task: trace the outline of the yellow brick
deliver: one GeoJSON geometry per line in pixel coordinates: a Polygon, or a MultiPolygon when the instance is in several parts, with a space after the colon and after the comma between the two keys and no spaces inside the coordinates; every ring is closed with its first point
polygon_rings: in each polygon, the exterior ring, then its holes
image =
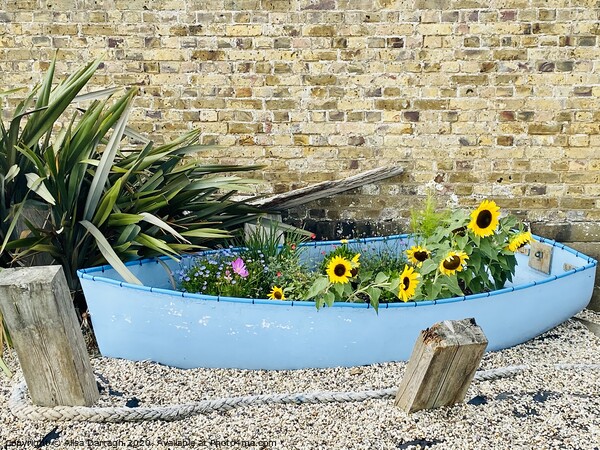
{"type": "Polygon", "coordinates": [[[328,25],[308,25],[303,28],[303,35],[307,36],[318,37],[331,37],[337,35],[335,27],[328,25]]]}
{"type": "Polygon", "coordinates": [[[416,30],[417,34],[428,35],[453,35],[453,24],[437,23],[439,24],[421,24],[417,25],[416,30]]]}
{"type": "Polygon", "coordinates": [[[443,46],[442,43],[442,37],[440,36],[425,36],[423,40],[423,46],[427,48],[439,48],[443,46]]]}
{"type": "Polygon", "coordinates": [[[569,136],[569,146],[574,147],[585,147],[589,146],[590,141],[590,137],[587,135],[575,135],[573,136],[569,136]]]}
{"type": "Polygon", "coordinates": [[[263,30],[261,25],[231,25],[225,27],[225,36],[260,36],[263,30]]]}
{"type": "Polygon", "coordinates": [[[384,24],[374,24],[373,28],[373,36],[401,36],[414,34],[415,26],[407,23],[402,24],[382,23],[384,24]]]}

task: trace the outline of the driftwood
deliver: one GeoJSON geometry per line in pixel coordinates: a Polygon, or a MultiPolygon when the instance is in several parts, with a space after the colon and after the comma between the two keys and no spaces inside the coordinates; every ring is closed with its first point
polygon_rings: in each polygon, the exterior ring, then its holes
{"type": "Polygon", "coordinates": [[[395,404],[408,413],[420,410],[452,405],[463,401],[469,386],[475,374],[488,343],[487,339],[482,330],[473,319],[464,319],[459,321],[445,321],[437,323],[428,329],[421,331],[414,348],[401,383],[397,393],[395,404]]]}
{"type": "Polygon", "coordinates": [[[279,211],[284,210],[302,205],[314,200],[324,198],[352,189],[398,175],[404,172],[403,167],[382,167],[360,173],[341,180],[326,181],[302,188],[260,199],[250,202],[254,205],[264,209],[279,211]]]}

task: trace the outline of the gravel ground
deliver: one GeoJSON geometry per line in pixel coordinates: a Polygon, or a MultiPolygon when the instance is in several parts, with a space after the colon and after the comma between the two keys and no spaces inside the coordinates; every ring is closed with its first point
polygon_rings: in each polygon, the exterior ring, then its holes
{"type": "MultiPolygon", "coordinates": [[[[552,366],[557,363],[600,364],[600,340],[579,321],[570,320],[534,340],[507,350],[485,354],[480,369],[484,370],[513,365],[527,364],[531,369],[512,377],[491,381],[473,382],[468,391],[465,404],[408,414],[393,406],[393,400],[372,400],[360,403],[251,406],[224,412],[215,412],[174,422],[119,423],[115,424],[33,422],[16,419],[8,409],[7,402],[16,380],[0,376],[0,449],[23,448],[81,449],[130,448],[171,449],[203,448],[298,449],[589,449],[600,449],[600,370],[557,370],[552,366]]],[[[180,370],[148,362],[135,362],[105,358],[93,358],[92,364],[104,387],[98,406],[145,406],[175,404],[219,397],[258,394],[327,391],[350,391],[375,390],[399,386],[406,363],[390,363],[363,367],[284,371],[257,371],[204,369],[180,370]]],[[[600,325],[600,314],[585,310],[578,317],[600,325]]],[[[5,360],[19,375],[18,364],[12,355],[4,354],[5,360]]]]}

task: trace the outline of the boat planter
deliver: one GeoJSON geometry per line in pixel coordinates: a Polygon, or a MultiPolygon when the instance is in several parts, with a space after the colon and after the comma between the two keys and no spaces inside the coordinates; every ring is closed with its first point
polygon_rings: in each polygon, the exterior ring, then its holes
{"type": "MultiPolygon", "coordinates": [[[[108,265],[78,271],[91,316],[100,351],[104,356],[138,360],[150,360],[181,368],[297,369],[363,365],[408,359],[419,332],[439,321],[474,318],[489,340],[487,351],[499,350],[527,341],[563,322],[586,307],[592,295],[597,262],[565,245],[541,238],[534,238],[551,246],[553,252],[549,275],[529,267],[527,254],[517,253],[517,267],[514,279],[503,289],[486,293],[433,301],[381,304],[377,314],[368,303],[339,303],[317,310],[314,302],[215,297],[172,290],[169,273],[156,258],[129,263],[128,267],[144,286],[128,284],[108,265]]],[[[395,245],[401,251],[413,244],[409,235],[382,237],[349,242],[372,247],[395,245]]],[[[311,259],[330,250],[337,242],[311,242],[305,254],[311,259]]],[[[169,259],[161,259],[173,272],[179,267],[178,263],[169,259]]]]}

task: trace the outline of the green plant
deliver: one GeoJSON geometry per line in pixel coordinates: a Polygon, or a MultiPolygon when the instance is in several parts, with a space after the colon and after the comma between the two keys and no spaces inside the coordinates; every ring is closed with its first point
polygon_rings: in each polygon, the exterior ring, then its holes
{"type": "Polygon", "coordinates": [[[284,224],[267,221],[266,224],[259,220],[258,225],[250,232],[246,234],[244,241],[237,246],[195,256],[190,264],[186,260],[176,274],[180,286],[184,291],[211,295],[254,298],[263,298],[292,299],[302,299],[307,285],[312,279],[310,273],[301,262],[302,244],[312,234],[284,224]],[[273,298],[273,292],[277,292],[278,296],[273,298]]]}
{"type": "Polygon", "coordinates": [[[385,249],[363,255],[355,248],[350,247],[347,240],[342,240],[340,245],[324,255],[323,262],[319,265],[318,275],[306,294],[306,298],[314,299],[318,309],[326,305],[331,306],[336,301],[359,302],[369,302],[373,308],[377,311],[381,300],[390,301],[396,300],[402,295],[401,280],[404,275],[405,264],[401,263],[403,259],[400,255],[389,254],[385,249]],[[390,263],[386,267],[386,262],[390,263]]]}
{"type": "Polygon", "coordinates": [[[329,252],[322,252],[323,258],[315,261],[304,259],[306,233],[301,230],[289,230],[284,234],[277,228],[258,228],[247,237],[244,247],[231,248],[197,255],[191,264],[185,262],[175,274],[179,281],[179,286],[186,291],[214,295],[254,298],[270,298],[276,300],[314,300],[318,309],[335,301],[356,302],[369,302],[377,311],[380,301],[390,302],[408,299],[413,296],[416,284],[405,281],[415,279],[412,269],[407,264],[401,249],[385,244],[371,247],[368,243],[350,243],[344,240],[329,252]],[[243,265],[244,272],[236,271],[233,267],[243,265]]]}
{"type": "Polygon", "coordinates": [[[410,221],[410,227],[413,234],[420,237],[425,238],[431,237],[438,228],[439,224],[447,220],[451,213],[448,209],[438,210],[438,202],[432,190],[428,190],[423,209],[415,209],[411,210],[410,221]]]}
{"type": "MultiPolygon", "coordinates": [[[[419,288],[415,293],[415,300],[428,300],[479,293],[502,288],[514,276],[516,265],[515,250],[531,241],[531,234],[512,216],[500,217],[500,210],[493,201],[484,200],[475,211],[469,213],[463,210],[456,210],[439,222],[429,233],[415,233],[415,245],[407,251],[409,260],[420,274],[419,288]]],[[[416,213],[422,217],[432,217],[431,212],[426,210],[416,213]]]]}
{"type": "Polygon", "coordinates": [[[176,273],[181,287],[184,291],[189,292],[228,297],[243,297],[250,296],[251,289],[248,283],[243,281],[251,279],[247,266],[248,261],[241,258],[239,254],[230,249],[223,250],[194,258],[190,265],[185,265],[176,273]]]}
{"type": "Polygon", "coordinates": [[[254,292],[256,296],[264,298],[276,287],[280,288],[287,299],[301,299],[310,277],[309,272],[301,261],[303,250],[302,244],[315,236],[310,232],[278,222],[265,219],[259,219],[258,226],[254,228],[252,232],[248,233],[240,244],[243,248],[241,255],[250,262],[249,267],[257,266],[253,272],[257,275],[250,280],[255,284],[254,292]]]}
{"type": "Polygon", "coordinates": [[[138,282],[121,261],[156,255],[175,256],[183,252],[204,248],[212,240],[226,238],[243,223],[254,219],[259,211],[245,202],[231,200],[234,193],[248,188],[252,180],[228,174],[257,168],[252,166],[202,165],[193,156],[204,148],[197,144],[200,130],[193,131],[167,144],[157,146],[125,126],[136,89],[130,89],[114,100],[115,88],[78,96],[97,68],[99,61],[94,61],[53,87],[54,61],[42,82],[16,108],[7,126],[0,125],[0,248],[0,265],[7,266],[25,263],[32,254],[46,254],[63,266],[71,290],[79,290],[76,269],[108,262],[129,282],[138,282]],[[74,102],[92,102],[84,109],[68,108],[74,102]],[[141,143],[124,145],[126,134],[141,143]],[[41,219],[33,221],[31,211],[41,219]]]}
{"type": "MultiPolygon", "coordinates": [[[[266,291],[270,289],[268,297],[273,299],[314,300],[318,308],[338,302],[368,302],[377,311],[381,302],[387,302],[432,300],[474,294],[503,288],[511,280],[516,268],[515,252],[531,240],[531,233],[512,216],[500,217],[500,210],[494,202],[485,200],[472,212],[461,210],[435,212],[435,200],[429,196],[423,210],[414,212],[415,224],[426,224],[424,233],[419,227],[412,235],[413,245],[408,249],[404,240],[394,246],[384,240],[373,246],[367,242],[342,240],[339,245],[334,243],[330,251],[321,251],[322,258],[302,264],[299,256],[304,248],[288,242],[278,246],[277,240],[280,235],[272,230],[250,236],[251,248],[235,254],[224,251],[228,262],[218,270],[223,273],[223,267],[232,266],[235,258],[242,258],[250,276],[236,280],[235,296],[263,299],[266,291]]],[[[203,292],[223,296],[220,281],[203,277],[203,292]]],[[[180,272],[180,277],[192,277],[194,269],[180,272]]]]}

